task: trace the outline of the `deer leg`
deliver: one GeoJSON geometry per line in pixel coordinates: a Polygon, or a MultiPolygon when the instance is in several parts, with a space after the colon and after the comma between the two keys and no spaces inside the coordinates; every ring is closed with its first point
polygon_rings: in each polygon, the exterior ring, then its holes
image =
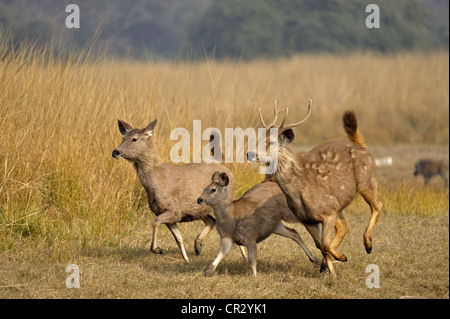
{"type": "Polygon", "coordinates": [[[363,236],[364,245],[367,253],[370,254],[372,250],[372,235],[373,229],[379,217],[380,212],[382,207],[382,203],[378,200],[376,192],[376,188],[369,190],[361,190],[360,193],[364,199],[369,205],[372,213],[372,215],[370,219],[369,224],[366,229],[363,236]]]}
{"type": "Polygon", "coordinates": [[[274,233],[284,237],[289,238],[296,242],[303,250],[306,254],[311,262],[315,263],[319,263],[319,260],[311,254],[311,253],[296,230],[288,227],[286,226],[281,222],[280,222],[274,232],[274,233]]]}
{"type": "Polygon", "coordinates": [[[176,222],[179,222],[179,217],[172,211],[167,211],[157,216],[153,223],[153,235],[151,247],[151,251],[155,253],[162,253],[161,248],[157,247],[156,242],[156,238],[157,230],[158,226],[162,224],[166,224],[169,229],[172,233],[180,249],[182,255],[184,259],[188,262],[189,260],[186,253],[181,235],[176,225],[176,222]],[[170,224],[175,224],[172,226],[168,225],[170,224]]]}
{"type": "Polygon", "coordinates": [[[346,256],[339,253],[331,246],[331,239],[333,235],[333,228],[335,227],[336,221],[336,217],[333,215],[326,217],[322,223],[323,228],[322,231],[322,251],[331,254],[335,259],[339,261],[345,262],[347,261],[347,257],[346,256]]]}
{"type": "Polygon", "coordinates": [[[158,254],[162,254],[162,249],[158,246],[157,245],[157,228],[159,225],[154,221],[152,225],[152,240],[150,250],[154,253],[158,254]]]}
{"type": "Polygon", "coordinates": [[[215,259],[211,264],[204,272],[204,276],[207,276],[213,273],[218,265],[231,249],[233,245],[233,241],[232,239],[228,237],[223,237],[225,238],[221,238],[221,241],[219,251],[216,258],[215,259]]]}
{"type": "MultiPolygon", "coordinates": [[[[318,224],[308,224],[304,225],[307,231],[309,232],[313,239],[317,248],[322,251],[321,247],[322,243],[322,235],[321,224],[317,223],[318,224]]],[[[324,272],[327,268],[326,258],[323,258],[321,263],[320,272],[320,273],[324,272]]]]}
{"type": "Polygon", "coordinates": [[[321,245],[322,239],[321,241],[322,234],[321,227],[319,223],[315,224],[306,224],[304,225],[309,234],[311,235],[315,243],[316,247],[320,250],[321,249],[321,245]]]}
{"type": "Polygon", "coordinates": [[[336,250],[340,245],[343,239],[346,235],[350,229],[346,220],[343,214],[343,211],[339,211],[335,224],[336,233],[334,238],[331,244],[332,249],[336,250]]]}
{"type": "Polygon", "coordinates": [[[322,224],[322,239],[321,248],[324,260],[325,260],[328,269],[333,278],[336,279],[337,277],[336,272],[333,267],[331,257],[332,255],[330,251],[331,240],[334,223],[334,221],[329,220],[325,220],[322,224]]]}
{"type": "Polygon", "coordinates": [[[246,245],[248,253],[248,261],[250,266],[252,270],[253,277],[257,278],[257,268],[256,270],[257,264],[257,248],[256,241],[252,241],[246,245]]]}
{"type": "Polygon", "coordinates": [[[204,240],[214,227],[215,225],[215,218],[210,215],[205,216],[207,217],[202,218],[202,220],[205,224],[204,228],[195,240],[194,245],[195,252],[197,256],[200,255],[202,249],[202,245],[204,240]]]}
{"type": "Polygon", "coordinates": [[[329,268],[328,269],[332,277],[335,279],[337,278],[337,275],[335,270],[332,264],[331,255],[330,253],[322,252],[324,261],[325,261],[326,267],[325,269],[329,268]]]}
{"type": "Polygon", "coordinates": [[[246,261],[248,258],[248,256],[245,250],[245,247],[243,245],[239,245],[239,248],[242,256],[246,261]]]}
{"type": "Polygon", "coordinates": [[[166,225],[172,233],[179,248],[183,258],[186,262],[189,262],[189,259],[186,252],[181,234],[175,222],[170,224],[166,224],[166,225]]]}

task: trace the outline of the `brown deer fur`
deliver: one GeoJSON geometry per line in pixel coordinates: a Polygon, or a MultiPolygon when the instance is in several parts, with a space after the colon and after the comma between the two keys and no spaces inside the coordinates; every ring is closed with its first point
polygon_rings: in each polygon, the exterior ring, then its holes
{"type": "Polygon", "coordinates": [[[435,176],[439,175],[443,180],[445,186],[448,186],[448,179],[446,175],[449,169],[448,162],[442,160],[430,159],[423,159],[416,162],[414,176],[422,175],[425,181],[425,185],[427,185],[431,179],[435,176]]]}
{"type": "Polygon", "coordinates": [[[215,220],[210,214],[212,208],[197,205],[197,197],[210,182],[211,175],[218,170],[225,171],[230,176],[229,193],[230,199],[234,199],[234,178],[227,168],[219,164],[194,163],[183,165],[175,165],[170,163],[162,164],[156,146],[151,138],[157,119],[143,129],[135,129],[125,122],[118,119],[119,130],[124,136],[122,143],[112,152],[113,157],[117,159],[124,158],[133,163],[139,178],[146,192],[150,209],[157,216],[153,224],[153,233],[151,247],[151,251],[155,253],[163,252],[157,245],[157,227],[161,224],[165,224],[171,231],[180,249],[182,255],[185,260],[189,261],[184,246],[182,238],[176,223],[193,221],[201,219],[205,223],[205,227],[197,237],[194,244],[196,255],[200,254],[203,241],[215,225],[215,220]]]}
{"type": "Polygon", "coordinates": [[[286,198],[276,183],[267,181],[256,185],[251,188],[239,199],[233,201],[229,195],[229,179],[227,173],[216,171],[212,177],[210,185],[206,187],[203,193],[198,199],[198,204],[207,204],[213,207],[217,222],[217,229],[221,238],[219,253],[213,262],[205,271],[205,276],[212,273],[220,262],[230,250],[235,243],[248,249],[248,261],[256,278],[256,257],[257,251],[256,244],[266,238],[273,233],[292,239],[304,250],[311,262],[318,261],[312,255],[295,229],[291,229],[283,224],[282,220],[288,222],[299,222],[287,205],[286,198]]]}
{"type": "MultiPolygon", "coordinates": [[[[356,117],[353,111],[346,111],[343,118],[344,128],[350,141],[340,140],[335,140],[324,142],[310,151],[299,155],[294,154],[286,144],[292,142],[295,136],[292,128],[302,123],[308,118],[311,108],[311,99],[308,108],[308,114],[305,119],[297,123],[284,126],[284,119],[278,131],[278,140],[276,144],[278,151],[278,167],[273,177],[286,196],[288,205],[302,223],[311,225],[308,229],[322,253],[327,266],[331,274],[336,278],[336,274],[331,262],[331,256],[340,261],[344,261],[348,259],[336,250],[349,228],[342,212],[352,201],[357,193],[361,194],[370,207],[372,214],[369,224],[364,233],[363,242],[367,253],[372,252],[372,231],[379,216],[382,205],[377,196],[377,182],[375,178],[375,163],[371,155],[366,149],[362,138],[358,131],[356,117]],[[333,231],[336,227],[336,234],[333,241],[333,231]]],[[[262,161],[256,154],[256,160],[267,164],[267,160],[262,161]]],[[[268,129],[263,120],[260,113],[262,124],[268,129]]],[[[278,112],[275,109],[275,123],[278,112]]]]}

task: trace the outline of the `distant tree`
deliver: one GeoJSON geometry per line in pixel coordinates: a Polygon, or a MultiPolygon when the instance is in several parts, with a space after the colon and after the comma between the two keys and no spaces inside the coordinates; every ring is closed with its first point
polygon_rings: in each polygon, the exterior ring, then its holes
{"type": "Polygon", "coordinates": [[[278,56],[283,50],[283,21],[279,14],[267,1],[253,0],[228,0],[224,1],[214,1],[197,24],[192,29],[190,36],[190,42],[195,49],[200,50],[204,50],[207,55],[214,53],[215,57],[231,56],[236,57],[243,56],[249,58],[263,55],[266,56],[278,56]]]}
{"type": "MultiPolygon", "coordinates": [[[[401,50],[426,50],[438,48],[448,48],[448,19],[437,15],[428,8],[428,2],[438,0],[379,0],[381,29],[368,29],[365,24],[367,14],[364,8],[373,1],[363,0],[252,0],[248,1],[230,0],[213,0],[210,7],[191,30],[190,38],[192,46],[199,51],[204,50],[208,53],[215,51],[215,57],[243,55],[246,59],[261,56],[276,56],[293,54],[299,52],[322,52],[343,53],[355,50],[389,52],[401,50]]],[[[445,4],[434,2],[435,7],[445,8],[445,4]]]]}
{"type": "Polygon", "coordinates": [[[82,50],[95,39],[95,47],[101,51],[107,45],[107,54],[121,57],[146,58],[149,53],[152,57],[181,58],[186,54],[201,56],[205,54],[218,58],[231,57],[250,59],[254,58],[287,56],[301,52],[318,52],[345,53],[353,51],[375,51],[385,53],[408,50],[422,50],[449,49],[449,0],[376,0],[380,10],[380,29],[368,29],[365,25],[366,14],[365,9],[373,0],[135,0],[128,2],[121,0],[77,0],[81,14],[80,29],[65,29],[65,7],[71,1],[51,0],[0,0],[0,32],[10,32],[15,42],[30,41],[38,45],[44,45],[52,40],[58,43],[58,50],[82,50]]]}

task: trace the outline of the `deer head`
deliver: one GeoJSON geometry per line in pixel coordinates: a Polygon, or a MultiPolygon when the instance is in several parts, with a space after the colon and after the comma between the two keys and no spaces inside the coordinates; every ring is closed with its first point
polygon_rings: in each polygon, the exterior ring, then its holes
{"type": "Polygon", "coordinates": [[[228,195],[227,187],[229,183],[229,177],[225,172],[221,173],[217,170],[213,175],[211,179],[211,184],[207,186],[201,196],[197,200],[197,204],[207,204],[214,207],[214,206],[218,205],[222,202],[228,200],[229,196],[228,195]]]}
{"type": "MultiPolygon", "coordinates": [[[[120,132],[124,137],[122,143],[112,152],[112,156],[116,159],[124,158],[132,162],[136,162],[148,151],[153,148],[153,144],[151,143],[150,138],[153,134],[154,127],[156,127],[157,119],[151,122],[146,128],[142,129],[135,129],[125,122],[118,119],[118,124],[120,132]]],[[[154,151],[156,152],[156,148],[154,151]]]]}
{"type": "MultiPolygon", "coordinates": [[[[285,121],[288,114],[288,108],[287,108],[280,126],[279,127],[275,126],[278,119],[278,114],[285,109],[278,110],[276,101],[274,107],[274,118],[272,122],[267,125],[264,120],[262,116],[260,108],[259,109],[259,116],[261,123],[266,129],[266,153],[271,150],[270,154],[277,154],[281,147],[285,147],[286,143],[290,143],[294,140],[295,136],[293,128],[300,125],[306,121],[310,115],[311,111],[312,99],[309,99],[307,115],[300,121],[295,123],[289,124],[285,124],[285,121]],[[276,137],[272,134],[270,134],[273,128],[277,129],[277,133],[276,137]]],[[[250,152],[246,154],[249,161],[255,161],[263,163],[268,166],[273,160],[264,155],[259,155],[256,153],[250,152]]]]}

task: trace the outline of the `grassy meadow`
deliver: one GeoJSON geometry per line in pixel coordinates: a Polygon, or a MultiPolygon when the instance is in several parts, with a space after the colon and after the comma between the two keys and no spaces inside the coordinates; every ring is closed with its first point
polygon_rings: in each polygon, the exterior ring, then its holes
{"type": "MultiPolygon", "coordinates": [[[[395,298],[404,294],[438,298],[449,298],[449,192],[438,179],[425,189],[422,179],[412,178],[413,166],[419,155],[432,155],[448,160],[449,124],[449,52],[427,54],[409,53],[387,56],[359,53],[348,56],[302,55],[271,61],[200,60],[167,62],[150,60],[145,62],[90,57],[88,52],[62,59],[50,53],[54,48],[38,49],[31,47],[12,48],[4,38],[0,43],[0,274],[0,298],[395,298]],[[191,263],[184,263],[170,232],[162,226],[159,232],[159,244],[166,253],[159,255],[150,253],[151,225],[154,216],[148,208],[146,195],[131,164],[112,159],[111,152],[121,141],[116,119],[121,119],[141,129],[158,116],[155,134],[161,157],[168,162],[170,148],[176,142],[168,140],[171,130],[177,127],[192,128],[192,119],[202,119],[202,128],[259,127],[258,106],[269,119],[275,98],[280,106],[290,108],[288,121],[296,121],[304,116],[309,96],[314,100],[312,115],[306,123],[296,129],[295,147],[307,149],[327,139],[345,138],[340,118],[345,109],[353,108],[358,116],[360,130],[374,155],[388,155],[396,151],[393,167],[380,169],[380,195],[384,208],[373,235],[374,249],[371,255],[365,255],[361,237],[369,219],[369,208],[359,195],[345,212],[351,229],[339,250],[349,257],[349,262],[335,264],[339,279],[335,281],[312,265],[292,241],[274,236],[261,243],[258,252],[258,278],[252,278],[247,264],[235,247],[219,266],[215,275],[205,279],[201,272],[215,257],[220,243],[216,230],[206,239],[201,256],[194,255],[193,241],[204,225],[200,221],[179,225],[191,263]],[[81,271],[81,289],[67,289],[65,284],[67,264],[77,264],[81,271]],[[368,289],[365,284],[369,263],[380,267],[380,289],[368,289]]],[[[250,164],[227,164],[235,174],[238,196],[262,179],[257,166],[250,164]]],[[[315,256],[320,254],[302,225],[295,225],[315,256]]]]}

